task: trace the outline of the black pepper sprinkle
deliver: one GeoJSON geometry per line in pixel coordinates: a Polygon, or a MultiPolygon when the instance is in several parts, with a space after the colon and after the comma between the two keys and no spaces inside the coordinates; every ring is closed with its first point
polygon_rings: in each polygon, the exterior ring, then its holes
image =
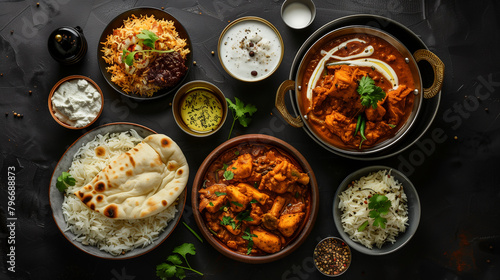
{"type": "Polygon", "coordinates": [[[253,70],[255,71],[251,71],[251,75],[253,76],[257,76],[258,72],[257,74],[257,71],[253,70]]]}
{"type": "Polygon", "coordinates": [[[250,57],[253,57],[255,55],[254,51],[250,51],[249,53],[250,57]]]}

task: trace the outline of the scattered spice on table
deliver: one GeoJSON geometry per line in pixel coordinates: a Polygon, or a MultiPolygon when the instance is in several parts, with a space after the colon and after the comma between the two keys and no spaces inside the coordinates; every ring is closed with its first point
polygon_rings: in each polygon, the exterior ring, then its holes
{"type": "Polygon", "coordinates": [[[467,233],[462,232],[457,235],[458,248],[451,252],[445,252],[444,255],[448,257],[449,262],[449,266],[453,267],[458,272],[468,272],[476,270],[476,261],[474,257],[474,252],[472,244],[469,242],[467,233]]]}
{"type": "Polygon", "coordinates": [[[351,260],[351,255],[350,250],[347,244],[341,240],[336,238],[328,238],[321,241],[316,247],[313,254],[314,262],[319,271],[326,275],[338,275],[346,271],[350,264],[351,260]]]}

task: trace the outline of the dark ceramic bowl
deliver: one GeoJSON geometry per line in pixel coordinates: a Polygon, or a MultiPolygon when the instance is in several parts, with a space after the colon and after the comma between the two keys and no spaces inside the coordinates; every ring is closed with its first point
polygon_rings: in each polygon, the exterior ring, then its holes
{"type": "Polygon", "coordinates": [[[155,8],[142,7],[140,8],[135,8],[124,12],[116,16],[104,29],[100,37],[99,42],[105,42],[108,35],[112,34],[114,29],[121,27],[124,23],[122,22],[133,15],[140,16],[149,16],[154,15],[156,19],[160,19],[173,21],[176,30],[181,38],[186,39],[187,46],[190,50],[190,52],[186,58],[185,64],[188,69],[185,75],[177,85],[173,87],[161,89],[156,92],[150,97],[137,94],[129,93],[124,92],[121,87],[111,81],[111,73],[107,72],[106,67],[111,66],[105,62],[102,56],[102,44],[98,43],[97,55],[100,71],[105,79],[112,88],[124,96],[137,100],[153,100],[176,92],[179,87],[185,82],[193,63],[193,48],[190,37],[182,24],[174,17],[165,11],[155,8]]]}
{"type": "Polygon", "coordinates": [[[94,139],[99,134],[103,135],[107,133],[112,133],[128,131],[132,129],[136,130],[141,137],[146,137],[157,132],[145,127],[137,124],[129,123],[111,123],[96,128],[88,132],[75,141],[65,152],[59,161],[52,175],[49,188],[49,200],[55,222],[64,237],[75,246],[82,251],[90,255],[105,259],[128,259],[140,256],[149,252],[157,247],[168,238],[179,222],[184,209],[187,195],[187,187],[181,194],[178,199],[177,210],[176,216],[170,221],[165,229],[160,233],[158,238],[151,244],[145,247],[136,248],[122,255],[114,256],[94,246],[89,245],[85,245],[75,240],[76,236],[71,232],[66,230],[67,225],[63,215],[62,206],[64,200],[64,196],[56,187],[57,178],[63,171],[67,172],[73,160],[74,156],[82,145],[94,139]]]}
{"type": "Polygon", "coordinates": [[[401,172],[392,168],[384,166],[371,166],[357,170],[345,178],[339,186],[335,194],[334,200],[333,211],[334,223],[341,237],[352,249],[368,255],[383,255],[391,253],[401,249],[404,245],[408,243],[415,233],[419,224],[421,213],[420,202],[419,197],[415,188],[409,179],[401,172]],[[366,176],[370,173],[379,171],[380,170],[390,170],[392,175],[397,181],[403,185],[403,189],[407,197],[408,215],[409,220],[405,232],[400,233],[396,238],[396,242],[393,244],[387,242],[380,248],[374,246],[371,250],[360,243],[353,241],[344,230],[341,221],[341,212],[339,208],[339,204],[340,200],[339,196],[348,186],[352,182],[366,176]]]}
{"type": "Polygon", "coordinates": [[[318,211],[319,203],[319,194],[318,185],[312,169],[304,157],[294,148],[289,144],[277,138],[271,136],[259,134],[249,134],[233,138],[225,142],[213,150],[206,158],[198,170],[195,177],[192,189],[191,198],[194,217],[199,228],[205,239],[218,251],[227,257],[242,262],[255,264],[272,262],[282,258],[288,255],[298,248],[305,240],[311,231],[315,222],[318,211]],[[305,219],[302,229],[292,241],[280,251],[272,254],[261,256],[251,256],[238,253],[231,250],[222,243],[213,235],[206,225],[202,215],[199,210],[199,196],[198,191],[203,185],[205,175],[208,169],[217,158],[227,150],[242,144],[257,144],[275,147],[284,152],[294,160],[310,177],[311,199],[311,208],[308,215],[305,219]]]}

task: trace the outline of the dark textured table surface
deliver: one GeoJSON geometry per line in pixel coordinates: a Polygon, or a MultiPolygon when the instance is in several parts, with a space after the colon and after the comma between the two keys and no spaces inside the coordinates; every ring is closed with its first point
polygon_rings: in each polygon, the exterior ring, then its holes
{"type": "MultiPolygon", "coordinates": [[[[190,258],[191,265],[203,272],[205,279],[321,279],[312,262],[312,252],[317,242],[326,236],[339,236],[333,224],[332,208],[334,193],[338,185],[349,173],[366,166],[380,164],[401,170],[412,180],[420,196],[422,211],[420,225],[413,239],[402,249],[389,255],[376,257],[354,252],[351,268],[339,278],[352,279],[500,279],[500,208],[498,204],[500,197],[500,57],[497,49],[500,44],[499,22],[500,4],[496,1],[414,1],[336,0],[316,1],[317,15],[311,26],[299,31],[288,28],[280,18],[281,1],[252,0],[114,1],[91,1],[49,0],[37,1],[0,1],[0,210],[0,279],[156,279],[155,267],[169,255],[173,248],[184,242],[196,244],[197,254],[190,258]],[[314,228],[302,246],[290,255],[273,263],[256,265],[236,262],[220,254],[206,242],[201,244],[181,223],[164,243],[145,255],[130,260],[114,261],[100,259],[83,253],[65,239],[55,224],[49,204],[48,189],[52,172],[63,152],[86,131],[71,131],[60,126],[51,118],[47,106],[47,96],[52,86],[60,79],[71,74],[89,75],[103,89],[105,105],[102,115],[92,128],[106,123],[123,121],[141,124],[172,137],[184,151],[191,169],[188,192],[198,167],[211,150],[225,141],[230,128],[229,120],[218,133],[208,138],[194,138],[182,132],[174,122],[170,105],[173,95],[151,102],[136,102],[115,92],[100,75],[96,57],[98,39],[106,24],[119,13],[138,6],[162,7],[180,21],[191,35],[196,65],[191,70],[187,80],[204,80],[214,83],[230,98],[236,96],[259,107],[248,129],[237,125],[232,135],[259,133],[275,136],[293,145],[307,158],[317,177],[320,191],[320,209],[314,228]],[[326,24],[341,17],[363,13],[384,16],[402,24],[419,36],[429,49],[440,57],[446,66],[444,84],[436,117],[427,131],[414,145],[388,158],[366,161],[347,159],[328,152],[311,139],[304,131],[287,125],[274,108],[275,93],[281,82],[288,79],[296,52],[312,33],[326,24]],[[238,82],[225,73],[218,60],[211,52],[216,49],[219,34],[228,22],[243,16],[258,16],[269,20],[280,32],[285,43],[285,57],[277,72],[264,81],[250,84],[238,82]],[[46,47],[48,35],[59,26],[81,26],[88,42],[89,50],[81,64],[62,67],[50,57],[46,47]],[[8,170],[15,168],[15,212],[12,217],[8,211],[8,170]],[[12,111],[22,114],[22,118],[15,118],[12,111]],[[15,272],[8,270],[11,266],[14,258],[15,272]],[[12,244],[16,255],[12,259],[12,244]]],[[[181,221],[197,229],[188,199],[181,221]]],[[[188,273],[189,280],[203,277],[188,273]]]]}

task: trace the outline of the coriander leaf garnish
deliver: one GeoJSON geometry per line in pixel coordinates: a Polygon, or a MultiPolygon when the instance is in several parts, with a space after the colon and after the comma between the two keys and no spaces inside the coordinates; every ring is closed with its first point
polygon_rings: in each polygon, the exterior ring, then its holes
{"type": "Polygon", "coordinates": [[[153,49],[155,48],[155,42],[159,39],[157,35],[153,32],[148,30],[142,30],[141,33],[137,34],[136,37],[143,40],[143,44],[153,49]]]}
{"type": "Polygon", "coordinates": [[[233,218],[229,216],[223,216],[220,222],[220,224],[226,226],[226,225],[230,225],[233,229],[233,230],[237,228],[237,226],[233,218]]]}
{"type": "Polygon", "coordinates": [[[222,196],[228,194],[224,192],[220,192],[216,191],[214,192],[217,197],[220,196],[222,196]]]}
{"type": "Polygon", "coordinates": [[[146,52],[169,53],[175,51],[173,50],[156,50],[155,47],[155,42],[159,39],[157,35],[153,32],[148,30],[142,30],[141,33],[137,34],[136,37],[141,40],[142,40],[142,44],[151,48],[150,50],[144,50],[130,51],[126,49],[122,51],[122,61],[129,66],[132,66],[135,60],[135,56],[137,53],[141,53],[145,54],[146,52]]]}
{"type": "Polygon", "coordinates": [[[234,96],[235,102],[234,104],[230,99],[226,98],[227,104],[228,102],[228,106],[232,111],[233,117],[233,121],[230,132],[228,138],[228,140],[231,136],[234,125],[237,119],[242,127],[248,127],[249,123],[251,122],[251,118],[250,118],[257,110],[257,109],[254,105],[250,104],[245,105],[241,100],[234,96]]]}
{"type": "MultiPolygon", "coordinates": [[[[369,213],[369,217],[374,219],[372,226],[378,226],[385,229],[386,225],[387,219],[382,217],[388,214],[391,206],[391,202],[388,197],[384,195],[375,194],[369,198],[368,208],[372,210],[369,213]]],[[[358,229],[359,232],[363,231],[370,223],[366,220],[358,229]]]]}
{"type": "Polygon", "coordinates": [[[230,202],[236,206],[241,207],[242,207],[244,206],[240,203],[236,201],[232,201],[230,202]]]}
{"type": "Polygon", "coordinates": [[[237,220],[242,221],[253,221],[255,220],[251,217],[250,216],[250,211],[248,210],[246,211],[240,212],[236,217],[237,220]]]}
{"type": "Polygon", "coordinates": [[[247,255],[250,255],[251,251],[253,248],[254,243],[253,241],[253,237],[258,237],[257,235],[253,234],[250,232],[250,228],[246,228],[244,232],[243,231],[242,239],[246,240],[248,241],[247,248],[247,255]]]}
{"type": "Polygon", "coordinates": [[[203,276],[203,273],[196,270],[191,267],[186,257],[187,254],[194,255],[196,254],[195,247],[192,243],[185,243],[173,249],[173,254],[168,256],[165,262],[157,265],[156,270],[156,274],[160,279],[165,280],[171,277],[176,277],[180,279],[184,279],[186,277],[185,270],[189,270],[203,276]],[[182,266],[183,261],[181,257],[185,260],[186,266],[182,266]]]}
{"type": "Polygon", "coordinates": [[[76,184],[76,180],[72,177],[70,173],[66,172],[62,172],[62,174],[57,178],[56,185],[57,189],[61,192],[65,192],[66,190],[69,186],[73,186],[76,184]]]}
{"type": "MultiPolygon", "coordinates": [[[[221,168],[216,170],[216,172],[221,171],[219,170],[224,170],[225,172],[223,174],[224,179],[226,179],[228,181],[233,179],[234,178],[234,174],[231,170],[227,170],[229,166],[225,163],[223,163],[223,167],[221,168]]],[[[234,166],[232,169],[236,169],[234,166]]],[[[217,176],[217,173],[216,174],[217,176]]]]}
{"type": "Polygon", "coordinates": [[[363,76],[360,80],[357,90],[360,96],[361,104],[366,107],[372,106],[375,109],[377,106],[377,102],[385,98],[386,94],[380,87],[376,86],[374,80],[367,76],[363,76]]]}
{"type": "Polygon", "coordinates": [[[226,170],[223,174],[224,178],[228,181],[233,179],[234,177],[234,173],[232,171],[228,170],[226,170]]]}

